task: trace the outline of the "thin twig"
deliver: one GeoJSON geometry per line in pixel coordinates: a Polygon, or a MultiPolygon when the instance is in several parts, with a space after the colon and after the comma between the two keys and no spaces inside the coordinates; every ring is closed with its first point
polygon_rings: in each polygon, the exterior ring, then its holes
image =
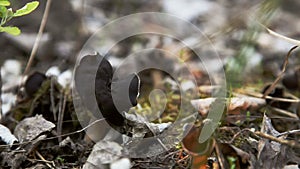
{"type": "Polygon", "coordinates": [[[40,42],[41,38],[43,34],[44,29],[47,22],[47,20],[49,13],[52,0],[47,0],[47,1],[44,13],[42,19],[41,24],[39,28],[38,34],[37,36],[34,44],[28,61],[24,72],[23,75],[24,75],[28,74],[33,61],[38,49],[40,42]]]}
{"type": "Polygon", "coordinates": [[[164,143],[162,142],[160,138],[156,138],[157,140],[166,151],[168,151],[168,149],[164,143]]]}
{"type": "Polygon", "coordinates": [[[220,167],[221,169],[225,169],[225,161],[223,153],[222,153],[218,144],[215,145],[215,151],[217,156],[218,162],[219,160],[220,167]]]}
{"type": "Polygon", "coordinates": [[[299,46],[295,46],[291,48],[287,54],[285,58],[285,59],[282,70],[275,80],[272,84],[265,92],[263,96],[263,98],[267,98],[265,97],[271,93],[271,92],[275,87],[281,79],[283,76],[285,71],[288,64],[288,60],[290,56],[292,51],[298,47],[299,46]]]}
{"type": "Polygon", "coordinates": [[[275,137],[271,135],[265,133],[259,132],[261,131],[257,131],[253,133],[256,134],[256,135],[270,140],[273,141],[283,144],[287,145],[293,148],[300,148],[300,144],[293,140],[287,140],[275,137]]]}
{"type": "MultiPolygon", "coordinates": [[[[285,102],[292,103],[299,103],[300,101],[298,98],[292,95],[289,96],[293,97],[292,99],[284,98],[274,97],[270,96],[266,96],[265,99],[269,99],[275,101],[285,102]]],[[[262,98],[263,96],[263,94],[255,92],[249,91],[245,91],[247,92],[241,92],[244,94],[254,97],[258,98],[262,98]]],[[[240,94],[234,93],[234,95],[238,95],[240,94]]]]}
{"type": "Polygon", "coordinates": [[[263,26],[268,32],[270,34],[274,36],[284,40],[297,46],[298,46],[300,45],[300,41],[298,40],[287,37],[276,32],[275,32],[272,30],[268,28],[263,25],[263,26]]]}
{"type": "Polygon", "coordinates": [[[244,133],[242,132],[248,131],[252,132],[251,129],[246,128],[244,129],[243,129],[239,131],[235,134],[234,135],[230,141],[226,143],[231,144],[232,144],[237,137],[242,134],[244,133]]]}
{"type": "Polygon", "coordinates": [[[54,77],[52,76],[50,80],[50,99],[51,107],[53,115],[54,121],[57,121],[57,116],[56,112],[57,114],[57,109],[55,105],[54,92],[54,77]]]}
{"type": "Polygon", "coordinates": [[[273,107],[271,107],[272,110],[278,112],[276,113],[280,113],[282,115],[290,117],[295,119],[299,119],[297,115],[293,113],[279,108],[273,107]]]}
{"type": "Polygon", "coordinates": [[[299,99],[293,99],[283,98],[268,96],[264,97],[267,99],[269,99],[273,101],[287,102],[290,103],[299,103],[300,101],[299,99]]]}
{"type": "Polygon", "coordinates": [[[292,134],[296,133],[300,133],[300,129],[296,129],[298,130],[293,130],[284,132],[279,134],[278,137],[280,136],[292,134]]]}
{"type": "Polygon", "coordinates": [[[50,161],[48,161],[37,151],[35,151],[36,155],[44,162],[45,162],[45,163],[49,168],[54,169],[54,167],[49,164],[50,162],[53,166],[54,163],[50,161]]]}
{"type": "Polygon", "coordinates": [[[59,137],[58,136],[58,141],[60,142],[62,141],[62,137],[60,136],[62,132],[62,127],[64,114],[66,102],[66,94],[62,93],[61,94],[59,108],[58,118],[57,125],[57,133],[59,137]]]}

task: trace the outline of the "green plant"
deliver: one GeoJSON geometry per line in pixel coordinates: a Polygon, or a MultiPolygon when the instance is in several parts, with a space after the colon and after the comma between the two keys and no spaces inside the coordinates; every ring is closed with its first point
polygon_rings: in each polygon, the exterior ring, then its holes
{"type": "Polygon", "coordinates": [[[236,167],[236,160],[238,160],[234,157],[230,156],[228,158],[227,156],[228,163],[229,161],[230,169],[235,169],[236,167]]]}
{"type": "Polygon", "coordinates": [[[59,156],[58,157],[57,155],[56,160],[63,164],[65,161],[65,159],[59,156]]]}
{"type": "Polygon", "coordinates": [[[237,52],[234,57],[230,58],[226,65],[226,72],[227,86],[230,86],[234,88],[238,88],[242,86],[241,82],[245,81],[245,76],[244,72],[250,57],[254,54],[256,49],[255,48],[256,42],[259,34],[262,30],[262,26],[260,25],[267,25],[274,16],[278,10],[279,9],[279,5],[281,2],[281,0],[264,0],[259,7],[257,13],[252,20],[253,20],[249,25],[247,31],[244,32],[243,37],[241,40],[240,44],[240,48],[237,52]]]}
{"type": "Polygon", "coordinates": [[[30,13],[36,9],[38,7],[39,3],[38,1],[33,1],[26,4],[21,8],[17,10],[14,12],[12,8],[8,8],[11,4],[9,0],[0,0],[0,16],[1,20],[0,25],[0,32],[5,32],[15,36],[20,34],[21,32],[21,31],[18,27],[14,26],[6,26],[7,22],[11,20],[13,18],[18,17],[29,14],[30,13]]]}

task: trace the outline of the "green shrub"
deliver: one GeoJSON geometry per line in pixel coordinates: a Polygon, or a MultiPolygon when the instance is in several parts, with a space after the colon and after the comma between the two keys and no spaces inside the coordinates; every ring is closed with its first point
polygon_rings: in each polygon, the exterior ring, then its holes
{"type": "Polygon", "coordinates": [[[0,0],[0,16],[1,20],[0,25],[0,32],[5,32],[15,36],[20,34],[21,32],[21,31],[18,27],[14,26],[6,26],[7,22],[13,18],[18,17],[29,14],[30,13],[36,9],[38,7],[39,3],[38,1],[33,1],[26,4],[26,5],[19,9],[15,11],[14,12],[12,8],[8,8],[11,4],[9,0],[0,0]]]}

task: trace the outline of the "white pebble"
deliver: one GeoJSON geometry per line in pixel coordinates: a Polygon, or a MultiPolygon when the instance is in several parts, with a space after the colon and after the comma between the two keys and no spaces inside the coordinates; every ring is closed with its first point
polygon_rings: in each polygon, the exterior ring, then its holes
{"type": "Polygon", "coordinates": [[[130,160],[127,158],[123,158],[121,159],[116,161],[110,164],[110,169],[130,169],[131,165],[130,160]]]}
{"type": "Polygon", "coordinates": [[[8,74],[19,75],[21,72],[21,63],[19,61],[15,60],[6,60],[4,63],[2,68],[4,72],[5,71],[8,74]]]}
{"type": "Polygon", "coordinates": [[[72,71],[70,70],[66,70],[66,71],[59,75],[58,78],[58,83],[65,88],[66,87],[71,84],[72,76],[72,71]]]}
{"type": "Polygon", "coordinates": [[[4,115],[11,110],[11,108],[15,103],[17,98],[15,97],[17,96],[11,93],[5,93],[7,94],[2,94],[1,98],[2,100],[2,111],[3,115],[4,115]]]}
{"type": "Polygon", "coordinates": [[[59,76],[60,72],[59,68],[56,66],[54,66],[50,68],[46,71],[45,75],[48,76],[59,76]]]}

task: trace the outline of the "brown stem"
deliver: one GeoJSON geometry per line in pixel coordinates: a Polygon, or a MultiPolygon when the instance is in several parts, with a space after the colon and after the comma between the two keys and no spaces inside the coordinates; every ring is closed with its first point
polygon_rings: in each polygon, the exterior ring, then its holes
{"type": "Polygon", "coordinates": [[[28,74],[33,61],[38,49],[41,38],[43,34],[44,29],[46,24],[50,9],[50,7],[52,0],[47,0],[46,6],[45,9],[41,23],[40,27],[39,28],[38,34],[37,36],[34,44],[28,61],[24,72],[23,75],[24,75],[28,74]]]}
{"type": "Polygon", "coordinates": [[[299,46],[295,46],[291,48],[287,54],[285,58],[285,59],[282,70],[275,80],[272,84],[264,93],[263,98],[266,98],[276,86],[280,80],[281,80],[283,76],[285,71],[288,64],[288,60],[290,56],[292,51],[298,47],[299,46]]]}

